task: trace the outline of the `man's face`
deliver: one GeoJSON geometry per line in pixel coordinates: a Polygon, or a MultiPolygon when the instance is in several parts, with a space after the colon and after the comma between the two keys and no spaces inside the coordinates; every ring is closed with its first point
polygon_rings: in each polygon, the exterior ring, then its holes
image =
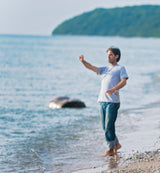
{"type": "Polygon", "coordinates": [[[111,51],[110,50],[106,53],[108,53],[108,61],[109,63],[114,65],[115,63],[116,65],[117,61],[118,55],[116,55],[111,51]]]}

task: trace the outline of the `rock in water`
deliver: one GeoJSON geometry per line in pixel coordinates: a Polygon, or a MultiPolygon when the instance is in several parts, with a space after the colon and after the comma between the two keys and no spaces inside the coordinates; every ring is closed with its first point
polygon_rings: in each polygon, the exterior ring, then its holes
{"type": "Polygon", "coordinates": [[[85,103],[81,101],[78,99],[72,99],[68,97],[57,97],[55,98],[48,103],[47,106],[48,107],[51,109],[67,108],[82,108],[86,107],[85,103]]]}

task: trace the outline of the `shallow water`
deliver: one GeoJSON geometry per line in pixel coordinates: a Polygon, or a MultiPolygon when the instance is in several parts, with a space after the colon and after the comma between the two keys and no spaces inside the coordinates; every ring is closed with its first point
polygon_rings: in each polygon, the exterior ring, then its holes
{"type": "Polygon", "coordinates": [[[76,170],[104,165],[109,165],[110,159],[101,157],[101,155],[106,149],[104,137],[99,118],[99,106],[97,99],[100,87],[100,77],[84,68],[78,60],[79,54],[84,54],[86,59],[93,64],[99,66],[103,66],[107,64],[107,58],[106,49],[110,46],[114,45],[121,48],[122,56],[120,63],[126,67],[129,77],[126,87],[121,90],[121,106],[116,124],[117,134],[123,147],[120,151],[119,155],[124,158],[137,151],[142,152],[147,150],[151,150],[159,146],[160,130],[159,112],[160,98],[159,92],[160,84],[160,63],[159,52],[160,39],[150,38],[132,38],[110,37],[88,37],[66,36],[43,37],[41,36],[24,36],[0,35],[0,79],[1,83],[0,96],[0,172],[7,172],[71,172],[76,170]],[[83,109],[59,109],[51,110],[46,107],[48,102],[58,96],[68,96],[72,98],[77,98],[85,102],[87,107],[83,109]]]}

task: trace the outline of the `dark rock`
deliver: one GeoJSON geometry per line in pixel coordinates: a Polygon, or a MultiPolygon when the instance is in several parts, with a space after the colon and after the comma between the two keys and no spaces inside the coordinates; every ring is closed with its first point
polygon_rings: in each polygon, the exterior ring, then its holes
{"type": "Polygon", "coordinates": [[[85,103],[78,99],[72,99],[68,97],[57,97],[55,98],[48,103],[47,106],[48,107],[51,109],[66,108],[82,108],[86,107],[85,103]]]}

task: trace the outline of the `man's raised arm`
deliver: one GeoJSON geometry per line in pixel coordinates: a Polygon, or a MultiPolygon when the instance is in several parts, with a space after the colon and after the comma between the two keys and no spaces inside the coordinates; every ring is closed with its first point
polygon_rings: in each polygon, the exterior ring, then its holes
{"type": "Polygon", "coordinates": [[[79,59],[85,67],[97,73],[98,75],[98,67],[96,67],[92,65],[86,61],[85,62],[84,57],[85,56],[81,55],[80,54],[79,59]]]}

